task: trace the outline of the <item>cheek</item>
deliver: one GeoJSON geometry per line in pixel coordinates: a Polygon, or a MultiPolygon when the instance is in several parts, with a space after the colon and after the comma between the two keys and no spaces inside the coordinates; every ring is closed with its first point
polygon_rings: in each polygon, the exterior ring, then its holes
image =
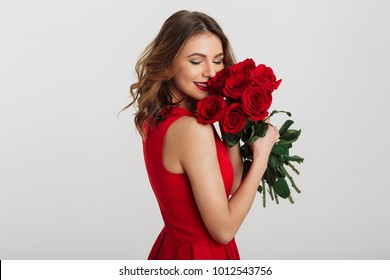
{"type": "Polygon", "coordinates": [[[187,92],[193,84],[194,78],[192,77],[193,75],[187,71],[185,72],[180,72],[180,75],[178,75],[174,76],[173,81],[174,86],[181,92],[187,92]]]}
{"type": "Polygon", "coordinates": [[[192,82],[192,81],[196,81],[200,74],[201,74],[199,70],[198,69],[194,67],[195,68],[187,68],[185,72],[184,72],[186,79],[187,79],[192,82]]]}
{"type": "Polygon", "coordinates": [[[187,83],[195,81],[198,76],[199,75],[197,70],[189,67],[184,67],[180,69],[177,72],[181,74],[176,75],[176,81],[179,83],[187,83]]]}
{"type": "Polygon", "coordinates": [[[178,85],[183,83],[187,78],[187,74],[185,70],[181,67],[182,68],[178,68],[176,74],[174,75],[173,80],[174,84],[178,85]]]}
{"type": "Polygon", "coordinates": [[[218,72],[222,70],[223,68],[224,70],[224,66],[222,63],[221,65],[217,65],[215,68],[215,71],[218,72]]]}

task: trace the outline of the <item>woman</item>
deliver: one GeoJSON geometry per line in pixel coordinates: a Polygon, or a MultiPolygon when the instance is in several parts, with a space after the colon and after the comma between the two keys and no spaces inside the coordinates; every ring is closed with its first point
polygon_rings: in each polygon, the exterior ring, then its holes
{"type": "Polygon", "coordinates": [[[211,17],[199,12],[180,11],[175,13],[165,21],[158,35],[146,49],[136,66],[138,81],[131,86],[131,93],[134,100],[126,108],[135,103],[139,106],[135,116],[135,124],[143,138],[144,158],[149,179],[159,205],[165,225],[150,252],[148,259],[240,259],[234,237],[250,208],[254,199],[259,183],[266,168],[269,154],[279,135],[278,130],[270,125],[265,136],[252,144],[253,162],[245,178],[241,180],[243,167],[238,145],[228,148],[220,139],[213,126],[199,124],[195,116],[196,102],[209,95],[207,83],[219,70],[232,65],[235,61],[229,42],[218,24],[211,17]]]}

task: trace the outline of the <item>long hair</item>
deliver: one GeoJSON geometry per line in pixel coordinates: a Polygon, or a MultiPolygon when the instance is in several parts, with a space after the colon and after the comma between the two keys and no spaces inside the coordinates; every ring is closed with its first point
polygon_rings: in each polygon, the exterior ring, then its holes
{"type": "Polygon", "coordinates": [[[135,69],[138,81],[130,86],[130,91],[133,101],[121,110],[129,108],[132,104],[136,105],[136,111],[134,121],[137,129],[143,138],[146,138],[145,124],[153,126],[157,124],[160,118],[160,114],[163,109],[175,105],[173,102],[174,86],[172,80],[175,73],[175,67],[177,59],[186,42],[195,35],[202,33],[211,33],[217,36],[221,40],[224,54],[223,62],[225,67],[231,66],[236,62],[229,41],[219,25],[212,17],[200,12],[193,12],[182,10],[173,14],[165,21],[156,37],[145,49],[135,66],[135,69]]]}

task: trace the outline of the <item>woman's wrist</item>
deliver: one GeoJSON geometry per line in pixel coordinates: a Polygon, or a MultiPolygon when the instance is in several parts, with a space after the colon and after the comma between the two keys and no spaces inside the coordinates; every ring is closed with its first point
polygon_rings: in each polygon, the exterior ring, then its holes
{"type": "Polygon", "coordinates": [[[260,151],[253,151],[253,156],[252,165],[255,162],[257,162],[261,164],[267,164],[269,156],[269,153],[268,153],[263,150],[258,150],[260,151]]]}

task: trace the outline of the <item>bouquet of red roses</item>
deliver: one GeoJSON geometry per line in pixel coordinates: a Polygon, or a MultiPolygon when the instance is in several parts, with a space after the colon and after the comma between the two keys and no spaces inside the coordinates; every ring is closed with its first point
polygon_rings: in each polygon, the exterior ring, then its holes
{"type": "MultiPolygon", "coordinates": [[[[282,80],[277,80],[271,68],[259,63],[257,67],[253,59],[248,59],[218,72],[208,83],[211,95],[199,101],[197,105],[197,121],[204,124],[211,124],[215,122],[219,122],[223,138],[230,147],[242,142],[240,149],[244,164],[244,171],[243,176],[245,176],[251,164],[253,157],[249,146],[260,137],[265,136],[269,124],[265,121],[273,115],[279,113],[285,113],[291,117],[291,113],[284,111],[276,111],[268,112],[272,102],[272,94],[279,86],[282,80]]],[[[290,129],[293,120],[286,120],[279,130],[280,137],[274,146],[268,160],[268,164],[258,191],[263,194],[263,206],[266,207],[266,189],[272,199],[278,203],[278,197],[289,198],[290,202],[294,204],[286,177],[293,188],[300,193],[292,177],[287,171],[286,166],[290,167],[295,173],[300,174],[292,162],[303,163],[303,158],[295,155],[291,156],[289,151],[292,147],[292,143],[296,141],[300,135],[301,130],[290,129]]]]}

